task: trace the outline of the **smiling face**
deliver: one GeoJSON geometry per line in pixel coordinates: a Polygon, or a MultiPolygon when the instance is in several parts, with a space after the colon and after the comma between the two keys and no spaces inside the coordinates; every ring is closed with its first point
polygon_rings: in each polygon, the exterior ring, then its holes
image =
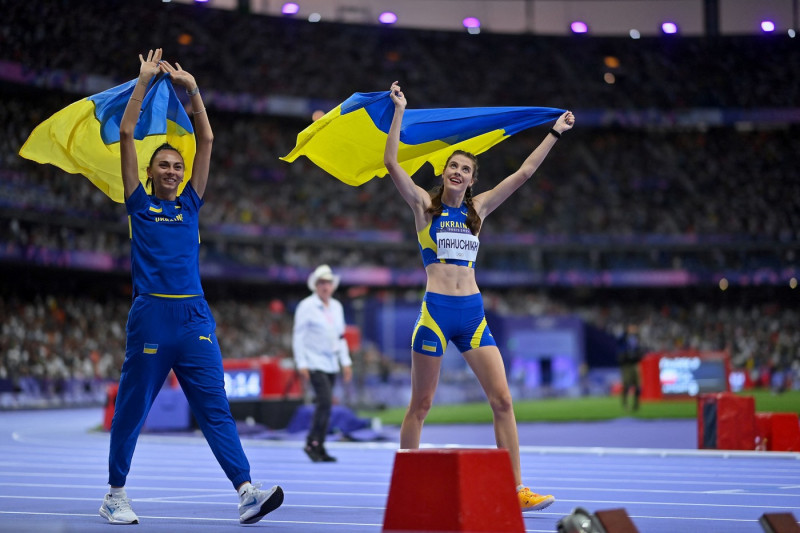
{"type": "Polygon", "coordinates": [[[153,182],[153,190],[157,198],[174,200],[177,194],[179,184],[183,181],[185,168],[183,158],[176,150],[166,148],[160,150],[155,153],[147,170],[148,176],[152,178],[153,182]]]}
{"type": "Polygon", "coordinates": [[[477,162],[474,156],[465,152],[457,151],[452,154],[446,164],[442,176],[444,189],[448,196],[463,196],[467,188],[475,182],[477,173],[477,162]]]}

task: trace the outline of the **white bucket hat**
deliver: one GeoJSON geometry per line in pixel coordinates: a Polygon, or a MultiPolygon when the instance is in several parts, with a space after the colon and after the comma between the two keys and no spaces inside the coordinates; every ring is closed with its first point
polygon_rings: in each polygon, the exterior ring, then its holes
{"type": "Polygon", "coordinates": [[[332,282],[334,292],[337,289],[340,281],[340,276],[334,274],[331,269],[327,264],[324,264],[319,266],[312,272],[308,278],[307,283],[308,289],[315,293],[317,281],[322,280],[327,280],[332,282]]]}

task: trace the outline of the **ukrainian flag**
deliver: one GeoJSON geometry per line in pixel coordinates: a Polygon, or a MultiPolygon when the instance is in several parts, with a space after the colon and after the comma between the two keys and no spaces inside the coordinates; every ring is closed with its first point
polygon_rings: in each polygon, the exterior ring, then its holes
{"type": "MultiPolygon", "coordinates": [[[[53,115],[35,128],[18,153],[23,157],[44,164],[52,164],[69,173],[84,175],[114,201],[124,203],[119,144],[119,126],[126,106],[137,81],[136,79],[74,103],[53,115]]],[[[193,127],[166,74],[152,80],[144,98],[134,135],[139,167],[139,177],[144,185],[146,178],[146,168],[155,149],[167,141],[179,150],[185,160],[185,177],[180,186],[181,191],[189,179],[196,148],[193,127]]]]}
{"type": "MultiPolygon", "coordinates": [[[[295,148],[281,160],[293,163],[301,154],[338,179],[352,186],[361,185],[376,176],[383,177],[388,173],[383,163],[385,143],[394,113],[394,107],[389,91],[366,93],[356,93],[299,134],[295,148]]],[[[398,159],[402,167],[411,175],[427,162],[432,164],[436,173],[441,173],[448,158],[454,150],[461,149],[476,155],[485,151],[519,131],[547,122],[556,120],[565,110],[537,107],[490,107],[475,108],[406,109],[401,130],[398,159]]]]}

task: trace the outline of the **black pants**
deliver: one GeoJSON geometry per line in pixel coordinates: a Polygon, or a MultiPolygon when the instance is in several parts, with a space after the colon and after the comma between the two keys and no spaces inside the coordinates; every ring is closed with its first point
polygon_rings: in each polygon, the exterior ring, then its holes
{"type": "Polygon", "coordinates": [[[332,393],[336,378],[336,374],[319,371],[310,371],[310,380],[315,393],[315,401],[316,407],[314,413],[310,430],[307,439],[307,444],[311,444],[316,441],[320,445],[324,443],[327,433],[331,415],[332,405],[332,393]]]}
{"type": "Polygon", "coordinates": [[[621,363],[622,383],[622,403],[623,407],[627,407],[627,401],[630,391],[633,390],[633,409],[637,410],[639,406],[639,401],[641,390],[639,380],[638,367],[637,363],[621,363]]]}

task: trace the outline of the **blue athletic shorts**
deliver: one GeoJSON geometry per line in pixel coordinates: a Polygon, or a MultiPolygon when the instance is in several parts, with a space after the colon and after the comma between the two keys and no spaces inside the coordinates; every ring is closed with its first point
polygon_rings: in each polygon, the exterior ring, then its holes
{"type": "Polygon", "coordinates": [[[467,296],[453,296],[427,292],[424,296],[419,317],[416,322],[412,337],[412,350],[418,353],[433,356],[441,356],[450,340],[462,353],[483,346],[497,346],[486,322],[481,293],[467,296]]]}

